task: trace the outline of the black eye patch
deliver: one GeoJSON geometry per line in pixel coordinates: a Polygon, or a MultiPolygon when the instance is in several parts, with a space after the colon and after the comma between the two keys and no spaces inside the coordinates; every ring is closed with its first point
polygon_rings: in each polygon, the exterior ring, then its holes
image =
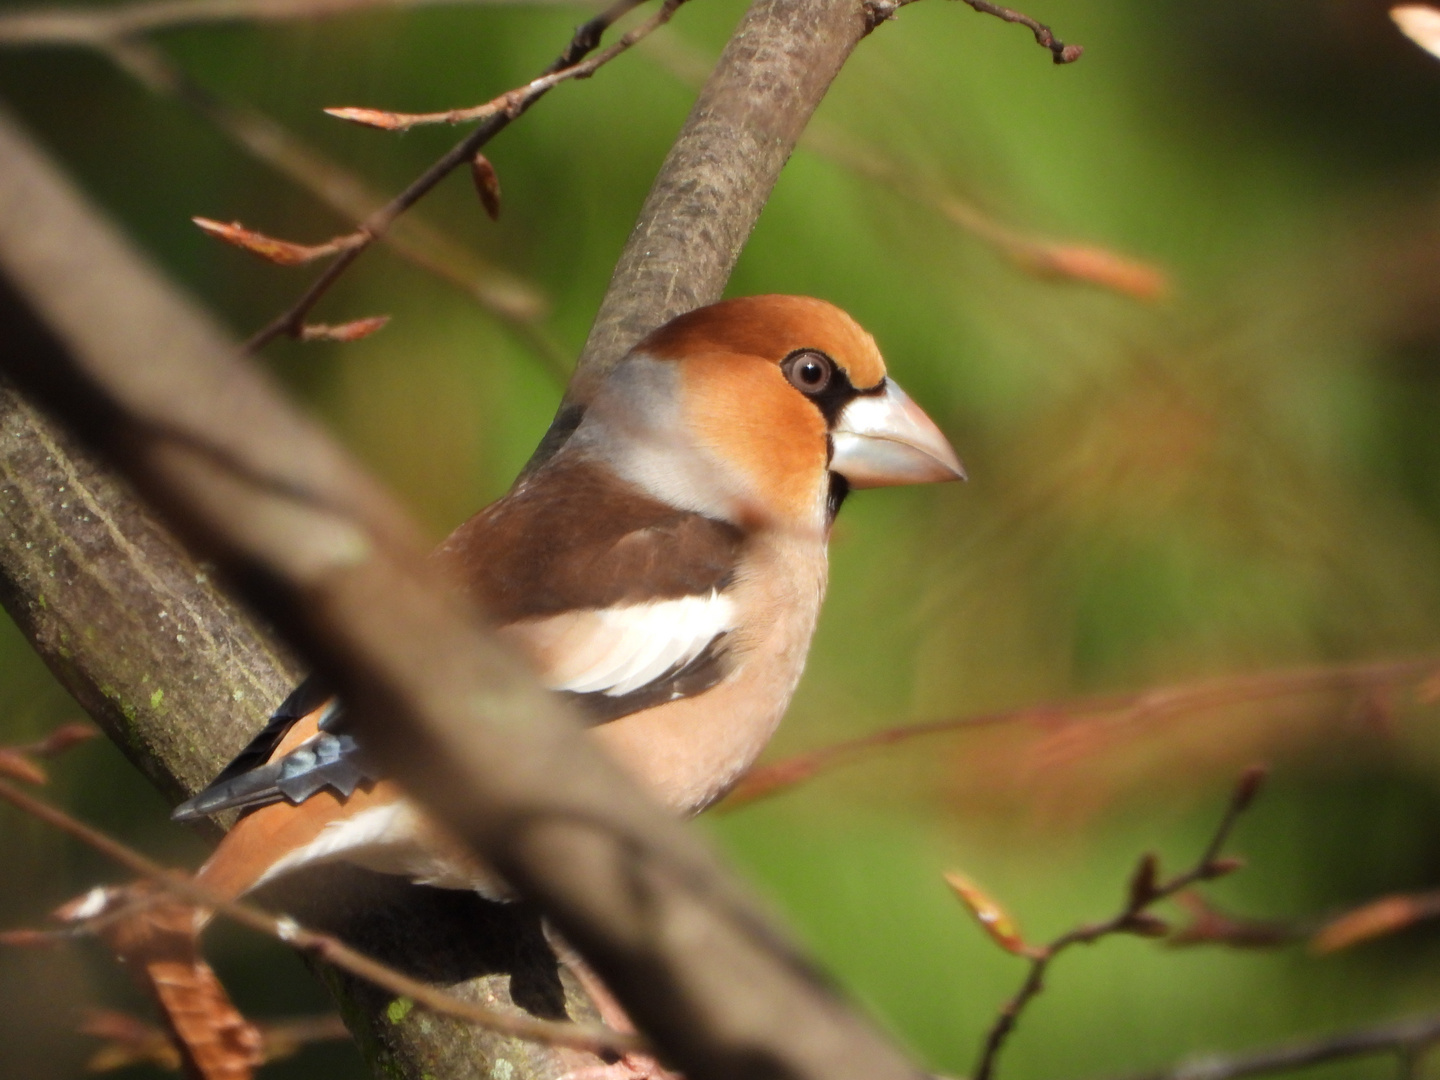
{"type": "Polygon", "coordinates": [[[803,348],[792,351],[781,362],[780,366],[788,381],[815,404],[825,418],[827,427],[833,429],[841,411],[858,396],[877,395],[884,392],[885,380],[881,380],[874,388],[857,390],[842,367],[820,349],[803,348]]]}

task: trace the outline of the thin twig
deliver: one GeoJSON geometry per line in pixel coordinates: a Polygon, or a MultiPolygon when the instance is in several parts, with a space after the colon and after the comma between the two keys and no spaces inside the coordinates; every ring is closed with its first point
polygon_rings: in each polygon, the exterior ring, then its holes
{"type": "MultiPolygon", "coordinates": [[[[264,163],[352,222],[361,223],[383,204],[383,197],[346,169],[308,145],[271,118],[251,108],[226,103],[201,86],[152,43],[134,38],[106,39],[97,47],[122,70],[154,93],[185,105],[209,122],[245,153],[264,163]]],[[[569,356],[539,323],[549,304],[535,286],[484,260],[423,218],[410,214],[381,237],[399,257],[459,288],[504,323],[541,362],[546,371],[562,382],[568,377],[569,356]]]]}
{"type": "Polygon", "coordinates": [[[1111,918],[1074,927],[1045,945],[1029,950],[1030,970],[1018,991],[1006,1002],[986,1036],[974,1073],[975,1080],[992,1080],[999,1054],[1026,1007],[1044,988],[1044,980],[1050,964],[1063,951],[1077,944],[1090,944],[1106,936],[1123,933],[1158,936],[1168,932],[1168,925],[1149,913],[1149,908],[1201,881],[1212,880],[1232,872],[1240,867],[1239,860],[1222,858],[1221,852],[1241,814],[1250,806],[1267,773],[1262,767],[1251,767],[1237,782],[1220,822],[1198,860],[1188,869],[1164,881],[1158,881],[1158,861],[1153,854],[1144,856],[1133,874],[1123,908],[1111,918]]]}
{"type": "Polygon", "coordinates": [[[684,0],[666,0],[657,13],[643,23],[629,31],[610,47],[586,60],[542,76],[477,106],[423,114],[401,113],[362,108],[333,108],[324,110],[334,117],[385,130],[401,132],[415,126],[433,124],[455,124],[479,121],[501,113],[515,116],[522,103],[567,81],[589,78],[601,67],[665,24],[684,0]]]}
{"type": "MultiPolygon", "coordinates": [[[[298,336],[311,309],[370,245],[387,232],[392,224],[456,168],[470,163],[477,151],[548,92],[553,84],[545,79],[576,67],[596,47],[605,31],[644,0],[617,0],[610,7],[580,27],[565,50],[536,80],[512,93],[519,94],[502,110],[490,114],[470,133],[386,205],[367,218],[356,231],[360,241],[337,257],[291,307],[256,333],[246,342],[245,351],[254,352],[281,335],[298,336]]],[[[642,37],[665,22],[685,0],[665,0],[660,12],[600,55],[608,62],[642,37]]],[[[593,74],[597,64],[585,73],[593,74]]]]}
{"type": "Polygon", "coordinates": [[[0,45],[94,45],[128,36],[197,25],[239,21],[262,22],[324,18],[389,7],[410,8],[460,4],[567,3],[571,0],[149,0],[135,4],[100,7],[45,8],[10,12],[0,15],[0,45]]]}
{"type": "Polygon", "coordinates": [[[984,0],[963,0],[977,12],[993,15],[1007,22],[1025,26],[1031,30],[1037,43],[1051,52],[1054,64],[1067,64],[1078,60],[1085,50],[1080,45],[1066,45],[1055,36],[1049,27],[1022,13],[984,0]]]}
{"type": "Polygon", "coordinates": [[[1129,1076],[1123,1080],[1237,1080],[1244,1077],[1288,1072],[1328,1062],[1386,1053],[1394,1054],[1402,1060],[1440,1043],[1440,1013],[1390,1022],[1342,1033],[1234,1055],[1209,1055],[1188,1060],[1171,1069],[1129,1076]]]}
{"type": "Polygon", "coordinates": [[[1347,691],[1355,692],[1415,682],[1440,671],[1440,656],[1407,660],[1291,669],[1154,688],[1131,693],[1068,699],[1013,709],[889,728],[754,768],[734,789],[722,807],[732,809],[791,790],[825,772],[866,754],[917,739],[994,726],[1024,723],[1049,725],[1074,724],[1106,714],[1119,714],[1116,719],[1129,723],[1155,720],[1202,710],[1309,693],[1347,691]]]}
{"type": "Polygon", "coordinates": [[[276,916],[254,906],[219,897],[184,875],[164,867],[112,837],[76,819],[56,807],[0,779],[0,799],[62,831],[191,904],[219,913],[242,925],[316,957],[439,1014],[454,1017],[524,1039],[594,1052],[623,1052],[645,1049],[640,1036],[616,1032],[604,1026],[553,1021],[505,1014],[459,999],[357,952],[333,936],[306,929],[287,916],[276,916]]]}

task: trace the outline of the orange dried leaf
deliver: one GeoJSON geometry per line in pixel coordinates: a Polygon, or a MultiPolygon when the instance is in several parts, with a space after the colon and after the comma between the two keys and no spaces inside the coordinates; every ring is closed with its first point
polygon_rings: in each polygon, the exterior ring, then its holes
{"type": "Polygon", "coordinates": [[[48,777],[43,769],[23,753],[11,748],[0,748],[0,774],[25,783],[40,786],[48,783],[48,777]]]}
{"type": "Polygon", "coordinates": [[[386,130],[399,130],[411,125],[407,115],[387,111],[358,107],[335,107],[322,110],[327,114],[333,117],[361,125],[386,130]]]}
{"type": "Polygon", "coordinates": [[[1021,260],[1042,275],[1065,278],[1101,286],[1145,302],[1154,302],[1163,298],[1171,291],[1168,276],[1158,268],[1099,247],[1083,245],[1039,245],[1021,260]]]}
{"type": "Polygon", "coordinates": [[[355,234],[348,234],[319,245],[303,245],[277,239],[243,227],[238,221],[226,224],[201,217],[193,217],[192,221],[207,233],[279,265],[288,266],[301,265],[346,249],[364,240],[355,234]]]}
{"type": "Polygon", "coordinates": [[[1390,9],[1390,16],[1397,26],[1408,38],[1434,56],[1440,57],[1440,10],[1430,5],[1420,4],[1396,5],[1390,9]]]}
{"type": "Polygon", "coordinates": [[[1345,949],[1369,940],[1403,930],[1419,921],[1440,915],[1440,894],[1411,895],[1397,894],[1384,897],[1343,914],[1325,925],[1311,938],[1310,947],[1314,953],[1326,954],[1345,949]]]}
{"type": "Polygon", "coordinates": [[[472,177],[483,208],[493,222],[499,219],[501,205],[501,194],[498,176],[491,162],[481,153],[477,152],[471,162],[472,177]]]}
{"type": "Polygon", "coordinates": [[[1017,926],[1005,909],[966,876],[954,871],[943,874],[944,880],[965,905],[981,926],[997,944],[1012,954],[1023,956],[1033,956],[1033,950],[1024,940],[1017,926]]]}
{"type": "Polygon", "coordinates": [[[374,334],[388,324],[391,317],[387,315],[364,318],[341,324],[312,324],[304,326],[301,333],[301,341],[321,341],[354,342],[374,334]]]}

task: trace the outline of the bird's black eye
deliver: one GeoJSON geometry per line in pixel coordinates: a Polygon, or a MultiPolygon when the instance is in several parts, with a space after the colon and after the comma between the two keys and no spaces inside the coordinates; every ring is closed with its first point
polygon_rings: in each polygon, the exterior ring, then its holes
{"type": "Polygon", "coordinates": [[[834,364],[827,355],[814,350],[802,350],[788,356],[781,367],[788,380],[795,388],[808,395],[818,394],[828,386],[834,373],[834,364]]]}

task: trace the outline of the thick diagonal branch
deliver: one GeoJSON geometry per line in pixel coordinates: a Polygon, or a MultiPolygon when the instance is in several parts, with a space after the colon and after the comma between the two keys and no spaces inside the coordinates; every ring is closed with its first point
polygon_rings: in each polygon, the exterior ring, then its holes
{"type": "Polygon", "coordinates": [[[427,807],[520,891],[540,902],[564,935],[583,952],[656,1045],[693,1080],[751,1075],[880,1080],[918,1075],[782,939],[700,839],[638,793],[552,696],[461,606],[420,553],[413,528],[384,493],[167,288],[89,209],[20,132],[0,126],[0,270],[50,341],[44,356],[7,348],[2,363],[110,459],[240,583],[246,601],[270,617],[347,699],[361,733],[427,807]]]}

